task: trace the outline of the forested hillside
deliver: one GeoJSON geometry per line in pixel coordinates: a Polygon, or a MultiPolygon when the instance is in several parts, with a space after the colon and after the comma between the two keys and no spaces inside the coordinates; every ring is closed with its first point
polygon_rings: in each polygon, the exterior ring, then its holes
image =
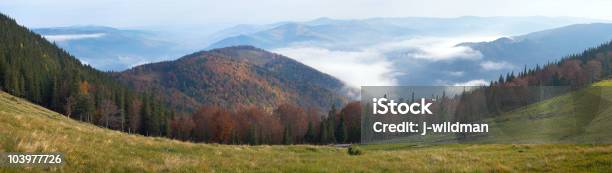
{"type": "Polygon", "coordinates": [[[579,88],[595,82],[609,77],[612,73],[612,41],[608,42],[596,47],[587,49],[581,53],[567,56],[556,62],[549,63],[542,66],[536,66],[536,68],[530,69],[525,68],[524,70],[516,75],[512,73],[505,76],[501,75],[498,81],[493,81],[491,85],[521,86],[532,85],[555,86],[566,85],[575,88],[579,88]]]}
{"type": "Polygon", "coordinates": [[[347,99],[344,84],[337,79],[289,58],[250,46],[237,46],[193,53],[176,60],[142,65],[123,72],[113,74],[121,81],[139,90],[152,90],[160,93],[165,102],[182,113],[188,113],[173,118],[170,123],[171,137],[184,140],[236,144],[277,144],[355,142],[359,141],[359,127],[360,105],[355,103],[341,111],[331,107],[346,105],[347,99]]]}
{"type": "Polygon", "coordinates": [[[42,37],[17,24],[15,20],[0,14],[0,89],[16,96],[28,99],[32,102],[61,113],[71,118],[118,130],[156,136],[166,135],[168,126],[167,119],[172,115],[172,111],[167,109],[155,98],[153,93],[139,94],[120,83],[107,74],[83,64],[74,57],[42,37]]]}
{"type": "MultiPolygon", "coordinates": [[[[361,105],[357,102],[347,104],[343,82],[286,57],[249,46],[231,47],[193,53],[177,60],[143,65],[120,73],[105,73],[83,64],[77,59],[40,36],[17,24],[14,20],[2,15],[0,19],[0,89],[9,93],[63,114],[71,118],[113,129],[147,135],[164,136],[184,140],[236,144],[253,144],[340,143],[360,141],[360,129],[361,105]]],[[[491,116],[530,104],[538,100],[527,94],[496,92],[498,88],[536,86],[569,86],[575,90],[609,77],[612,72],[610,65],[612,61],[612,42],[543,66],[504,75],[487,86],[475,91],[466,92],[460,100],[449,101],[448,105],[459,104],[457,118],[461,120],[470,120],[465,115],[471,115],[477,110],[485,110],[491,116]],[[507,104],[505,94],[519,98],[520,104],[507,104]],[[488,104],[468,104],[478,106],[472,107],[462,103],[476,103],[484,100],[488,104]],[[474,99],[483,96],[487,99],[474,99]]]]}
{"type": "Polygon", "coordinates": [[[228,108],[250,106],[258,106],[269,112],[280,105],[286,103],[300,106],[306,108],[312,107],[324,110],[329,109],[332,104],[340,105],[346,102],[346,93],[343,83],[337,79],[286,57],[249,46],[238,46],[199,52],[184,56],[178,60],[148,64],[144,65],[116,74],[118,79],[140,90],[157,90],[164,94],[166,101],[177,109],[189,112],[195,112],[200,106],[217,106],[228,108]]]}
{"type": "MultiPolygon", "coordinates": [[[[498,116],[506,112],[514,110],[541,101],[547,97],[558,96],[565,93],[577,91],[604,79],[608,79],[612,72],[612,42],[608,42],[597,47],[586,50],[580,54],[570,55],[556,62],[547,64],[543,66],[538,65],[532,69],[525,69],[517,74],[511,73],[505,75],[501,75],[497,81],[491,81],[490,85],[471,91],[463,93],[461,97],[450,101],[443,105],[456,105],[455,120],[466,122],[480,121],[484,119],[498,116]],[[535,88],[531,86],[545,86],[542,88],[535,88]],[[545,97],[542,95],[551,95],[545,97]]],[[[595,114],[587,111],[581,111],[578,115],[583,116],[587,116],[595,114]]],[[[584,106],[585,103],[577,103],[577,107],[584,106]]]]}
{"type": "Polygon", "coordinates": [[[343,84],[337,79],[288,58],[251,47],[235,47],[195,53],[176,61],[149,64],[121,73],[108,74],[83,64],[74,57],[42,37],[17,24],[12,18],[2,15],[0,19],[0,69],[0,89],[16,96],[21,97],[74,119],[121,131],[203,142],[265,144],[319,143],[354,142],[358,141],[358,130],[359,104],[354,104],[341,110],[332,109],[327,115],[326,111],[335,105],[340,106],[348,101],[343,94],[343,84]],[[129,84],[129,87],[119,81],[115,77],[129,84]]]}

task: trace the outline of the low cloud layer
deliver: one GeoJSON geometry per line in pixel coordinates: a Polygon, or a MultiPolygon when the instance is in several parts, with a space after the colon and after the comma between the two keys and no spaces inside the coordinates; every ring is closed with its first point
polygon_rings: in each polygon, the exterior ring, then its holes
{"type": "Polygon", "coordinates": [[[86,39],[97,38],[101,37],[105,35],[105,33],[94,33],[92,34],[67,34],[49,35],[44,35],[43,37],[52,42],[59,42],[73,40],[86,39]]]}
{"type": "MultiPolygon", "coordinates": [[[[357,50],[348,51],[340,50],[335,50],[313,46],[296,46],[281,48],[272,51],[282,54],[336,77],[345,82],[349,86],[357,88],[362,86],[406,85],[410,83],[399,83],[397,77],[403,75],[420,75],[405,73],[410,67],[398,67],[398,61],[411,61],[418,65],[421,62],[453,61],[454,60],[474,60],[476,64],[482,57],[481,53],[468,47],[454,46],[460,43],[472,41],[486,41],[493,40],[499,37],[457,37],[451,38],[429,37],[418,37],[416,38],[393,42],[379,44],[357,50]],[[394,54],[391,58],[389,53],[394,54]]],[[[450,75],[458,77],[465,74],[461,71],[451,71],[450,75]]],[[[470,83],[472,84],[480,84],[481,83],[470,83]]]]}
{"type": "Polygon", "coordinates": [[[357,51],[337,51],[314,47],[292,47],[290,48],[284,48],[273,50],[276,52],[285,55],[312,67],[336,77],[343,81],[348,85],[352,87],[358,88],[361,86],[375,86],[396,85],[397,83],[392,67],[392,63],[386,60],[380,52],[371,50],[357,51]]]}
{"type": "Polygon", "coordinates": [[[483,79],[479,79],[475,80],[472,80],[464,82],[456,83],[452,85],[456,86],[485,86],[489,84],[488,82],[483,79]]]}
{"type": "Polygon", "coordinates": [[[503,61],[499,62],[489,61],[484,61],[480,63],[480,65],[483,69],[484,70],[489,71],[493,70],[497,70],[512,69],[516,67],[512,64],[508,62],[503,61]]]}
{"type": "Polygon", "coordinates": [[[447,61],[459,59],[474,60],[482,59],[482,55],[479,51],[463,46],[455,46],[460,43],[466,42],[489,41],[498,38],[497,36],[473,36],[469,37],[417,37],[401,41],[381,44],[373,47],[375,49],[388,52],[398,50],[404,50],[404,54],[402,56],[409,58],[426,60],[431,61],[447,61]]]}

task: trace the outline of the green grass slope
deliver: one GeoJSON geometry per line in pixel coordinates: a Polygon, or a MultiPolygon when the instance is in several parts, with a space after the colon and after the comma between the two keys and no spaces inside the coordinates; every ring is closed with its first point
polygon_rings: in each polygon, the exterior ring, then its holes
{"type": "Polygon", "coordinates": [[[66,156],[64,165],[56,167],[0,167],[0,172],[91,172],[442,172],[446,171],[467,172],[537,172],[541,171],[556,172],[606,172],[612,170],[612,145],[444,145],[424,146],[404,145],[371,145],[361,146],[365,154],[356,156],[348,155],[346,149],[326,146],[297,145],[291,146],[244,146],[190,143],[160,138],[156,138],[133,135],[101,128],[88,124],[72,120],[56,113],[0,91],[0,152],[62,152],[66,156]]]}
{"type": "Polygon", "coordinates": [[[489,122],[492,127],[497,128],[492,130],[494,137],[489,140],[499,143],[566,143],[601,143],[608,144],[612,143],[612,81],[602,81],[591,86],[569,93],[549,99],[503,114],[489,122]]]}
{"type": "Polygon", "coordinates": [[[424,137],[419,135],[393,139],[386,141],[378,141],[378,143],[437,143],[442,144],[446,143],[497,144],[612,144],[612,80],[605,80],[579,90],[564,94],[504,113],[494,118],[485,119],[483,122],[489,125],[490,129],[489,133],[464,140],[458,140],[458,137],[452,133],[446,133],[430,134],[424,137]]]}

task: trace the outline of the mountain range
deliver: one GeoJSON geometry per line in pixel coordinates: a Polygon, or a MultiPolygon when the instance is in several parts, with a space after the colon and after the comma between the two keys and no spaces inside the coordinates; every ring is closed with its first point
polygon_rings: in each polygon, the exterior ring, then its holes
{"type": "MultiPolygon", "coordinates": [[[[269,171],[322,172],[328,171],[349,172],[375,171],[381,167],[381,160],[386,171],[417,172],[458,170],[463,171],[490,171],[501,170],[573,172],[608,171],[612,147],[604,145],[572,145],[579,143],[610,143],[611,92],[604,88],[612,85],[611,81],[596,82],[612,74],[612,41],[546,67],[529,70],[496,83],[497,87],[530,85],[565,84],[583,89],[504,113],[487,120],[501,130],[491,132],[492,139],[483,142],[508,142],[508,145],[478,145],[466,144],[424,147],[412,144],[374,145],[352,145],[349,150],[323,144],[341,143],[336,141],[320,141],[321,146],[303,145],[316,143],[308,141],[286,146],[250,146],[236,140],[275,137],[286,141],[295,133],[301,138],[325,139],[331,136],[344,136],[347,132],[345,115],[359,115],[361,109],[357,101],[352,109],[329,112],[327,120],[316,123],[306,122],[305,111],[289,106],[278,108],[275,114],[259,114],[257,109],[231,114],[219,109],[211,109],[194,114],[192,119],[178,115],[172,110],[191,109],[196,106],[209,104],[223,106],[229,111],[237,111],[232,107],[249,106],[260,106],[268,109],[284,102],[299,104],[303,107],[324,107],[342,101],[343,83],[333,77],[287,57],[250,46],[237,46],[196,52],[175,60],[141,65],[122,72],[103,72],[82,63],[75,57],[9,18],[0,14],[0,94],[0,148],[4,151],[63,153],[66,157],[56,157],[69,162],[59,169],[44,167],[28,167],[27,172],[46,172],[55,170],[71,172],[101,172],[111,170],[130,172],[192,171],[221,172],[252,170],[265,172],[269,171]],[[233,144],[243,145],[196,144],[161,138],[153,138],[128,134],[136,132],[144,135],[172,137],[183,130],[186,135],[210,136],[220,133],[233,144]],[[436,162],[454,161],[440,167],[428,165],[432,160],[436,162]],[[563,145],[535,144],[523,145],[514,143],[544,143],[563,143],[563,145]],[[389,158],[393,154],[415,156],[389,158]],[[266,135],[256,132],[277,129],[266,135]],[[472,159],[464,159],[467,152],[472,155],[472,159]],[[167,103],[161,104],[155,99],[163,99],[167,103]],[[167,104],[172,105],[175,109],[165,109],[167,104]],[[408,162],[417,164],[406,168],[408,162]],[[318,123],[320,130],[312,130],[318,123]]],[[[491,108],[485,103],[459,106],[473,113],[491,108]]],[[[0,172],[20,172],[20,168],[2,167],[0,172]]],[[[99,34],[82,34],[78,37],[98,37],[99,34]]],[[[441,66],[434,66],[435,70],[440,70],[441,66]]]]}
{"type": "Polygon", "coordinates": [[[271,28],[226,38],[210,45],[208,49],[237,45],[252,45],[288,56],[340,79],[354,87],[366,85],[482,85],[498,78],[502,74],[521,71],[525,66],[532,67],[557,60],[565,56],[603,43],[611,39],[612,30],[608,29],[610,23],[596,23],[609,21],[576,18],[528,17],[469,17],[447,18],[418,18],[377,18],[358,20],[340,20],[324,18],[303,22],[287,22],[271,28]],[[354,73],[367,77],[370,82],[352,77],[354,73]]]}
{"type": "Polygon", "coordinates": [[[471,35],[475,34],[486,35],[514,35],[579,23],[597,22],[602,20],[562,17],[555,18],[549,17],[477,17],[467,16],[454,18],[433,18],[417,17],[395,18],[376,18],[353,20],[341,20],[326,18],[321,18],[305,22],[284,22],[268,29],[250,33],[244,33],[236,36],[232,36],[211,44],[208,49],[218,48],[237,45],[251,45],[266,49],[271,49],[292,46],[316,46],[334,49],[352,49],[384,42],[389,42],[408,39],[418,36],[429,36],[444,37],[460,35],[471,35]]]}
{"type": "Polygon", "coordinates": [[[84,63],[91,65],[98,69],[106,71],[117,71],[124,70],[137,65],[165,60],[173,59],[178,56],[186,54],[187,51],[179,47],[177,43],[171,41],[167,38],[161,38],[160,33],[141,30],[119,29],[109,27],[99,26],[72,26],[68,27],[36,28],[33,31],[43,36],[69,52],[78,58],[84,63]]]}
{"type": "Polygon", "coordinates": [[[456,49],[460,48],[470,50],[472,57],[459,57],[449,60],[440,60],[434,61],[415,58],[413,49],[391,51],[387,57],[395,66],[396,71],[405,75],[397,75],[400,84],[417,84],[463,84],[476,85],[485,84],[489,81],[498,79],[500,75],[514,72],[515,74],[528,68],[555,62],[569,55],[579,53],[586,49],[606,43],[612,40],[612,23],[593,23],[591,24],[577,24],[519,35],[499,38],[493,41],[483,42],[466,42],[457,44],[451,47],[456,49]],[[411,74],[429,74],[427,75],[409,75],[411,74]],[[469,81],[466,83],[461,83],[461,81],[469,81]]]}
{"type": "MultiPolygon", "coordinates": [[[[335,77],[355,88],[364,85],[481,85],[498,78],[498,75],[522,70],[526,66],[531,67],[557,60],[565,56],[602,43],[612,39],[609,23],[595,23],[603,20],[562,17],[482,17],[428,18],[410,17],[408,18],[376,18],[356,20],[343,20],[323,18],[302,22],[281,22],[264,25],[239,25],[219,31],[206,38],[196,37],[203,42],[213,42],[205,50],[237,45],[250,45],[288,56],[299,62],[335,77]],[[487,39],[458,39],[454,37],[477,37],[488,34],[487,39]],[[369,79],[361,79],[353,77],[355,73],[369,79]],[[365,83],[365,81],[382,81],[365,83]],[[373,71],[368,69],[383,69],[373,71]],[[590,23],[572,25],[576,23],[590,23]]],[[[90,26],[86,27],[35,29],[49,40],[57,39],[59,35],[81,35],[78,39],[55,41],[58,45],[75,54],[81,61],[103,70],[121,71],[142,64],[174,59],[191,52],[195,48],[186,48],[178,42],[168,39],[160,33],[135,30],[124,30],[111,28],[90,26]]]]}
{"type": "MultiPolygon", "coordinates": [[[[270,49],[301,45],[316,46],[332,49],[353,50],[381,43],[385,43],[417,37],[426,36],[446,37],[467,34],[510,35],[515,35],[577,23],[601,22],[601,20],[561,17],[554,18],[548,17],[474,17],[438,18],[406,17],[408,18],[377,18],[353,20],[344,20],[323,18],[302,22],[294,22],[290,21],[267,24],[241,24],[214,32],[202,25],[189,27],[169,26],[144,27],[127,29],[102,26],[75,26],[34,28],[33,31],[44,36],[77,57],[83,62],[103,71],[122,71],[141,64],[166,60],[173,60],[192,52],[237,45],[250,45],[266,49],[270,49]]],[[[220,28],[215,26],[211,28],[220,28]]]]}
{"type": "Polygon", "coordinates": [[[518,36],[500,38],[493,41],[486,42],[466,43],[459,44],[456,46],[467,46],[480,52],[484,58],[493,61],[507,61],[517,65],[527,65],[532,66],[536,64],[542,64],[557,60],[561,57],[571,54],[579,53],[588,48],[594,47],[612,40],[612,23],[594,23],[592,24],[578,24],[540,31],[518,36]]]}

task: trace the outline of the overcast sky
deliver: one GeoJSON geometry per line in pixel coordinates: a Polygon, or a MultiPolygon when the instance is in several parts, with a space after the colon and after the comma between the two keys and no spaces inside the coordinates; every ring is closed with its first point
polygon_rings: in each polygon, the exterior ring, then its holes
{"type": "Polygon", "coordinates": [[[199,25],[222,24],[226,25],[241,24],[259,24],[283,21],[301,21],[314,19],[320,17],[327,17],[341,19],[355,19],[377,17],[403,17],[416,16],[439,17],[478,16],[565,16],[582,17],[612,20],[612,0],[385,0],[264,0],[125,0],[1,0],[0,5],[0,12],[10,15],[21,23],[29,27],[66,26],[73,25],[103,25],[117,27],[131,27],[181,25],[199,25]]]}

